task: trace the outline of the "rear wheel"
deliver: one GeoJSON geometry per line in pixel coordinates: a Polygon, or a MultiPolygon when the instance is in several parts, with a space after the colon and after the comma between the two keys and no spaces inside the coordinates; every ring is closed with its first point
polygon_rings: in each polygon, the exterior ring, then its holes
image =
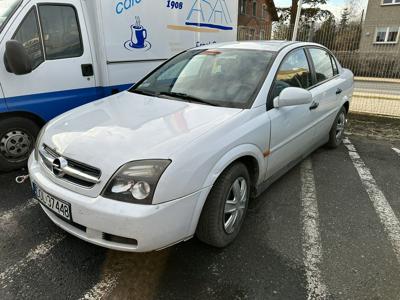
{"type": "Polygon", "coordinates": [[[202,211],[196,233],[198,238],[202,241],[210,245],[217,247],[224,247],[230,244],[235,239],[239,232],[243,222],[248,206],[250,191],[250,179],[248,171],[245,165],[241,163],[235,163],[222,173],[213,187],[207,199],[202,211]]]}
{"type": "Polygon", "coordinates": [[[39,126],[31,120],[20,117],[14,117],[0,120],[0,171],[8,171],[24,167],[30,154],[34,147],[36,137],[39,131],[39,126]]]}
{"type": "Polygon", "coordinates": [[[329,141],[326,145],[330,148],[336,148],[342,143],[347,122],[347,111],[345,107],[342,107],[336,117],[333,125],[329,134],[329,141]]]}

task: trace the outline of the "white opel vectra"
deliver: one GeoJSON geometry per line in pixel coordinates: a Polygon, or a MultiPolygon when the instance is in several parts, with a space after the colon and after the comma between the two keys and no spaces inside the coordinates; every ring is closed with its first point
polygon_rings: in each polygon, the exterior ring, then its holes
{"type": "Polygon", "coordinates": [[[66,231],[86,241],[112,249],[141,252],[160,249],[196,236],[204,242],[217,247],[227,246],[238,234],[244,219],[250,198],[257,196],[270,184],[321,145],[336,147],[342,142],[347,114],[353,90],[353,73],[342,67],[332,53],[321,45],[310,43],[269,41],[265,42],[235,42],[195,48],[181,53],[163,64],[127,91],[83,106],[66,113],[48,123],[38,137],[35,150],[29,161],[30,176],[34,193],[48,217],[66,231]]]}

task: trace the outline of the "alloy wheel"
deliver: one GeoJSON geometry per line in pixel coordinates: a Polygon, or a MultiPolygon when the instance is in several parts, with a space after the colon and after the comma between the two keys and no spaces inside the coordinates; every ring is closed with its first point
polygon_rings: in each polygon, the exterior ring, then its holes
{"type": "Polygon", "coordinates": [[[242,177],[238,177],[234,182],[230,188],[225,202],[224,215],[224,228],[226,233],[230,234],[234,232],[236,227],[240,225],[245,211],[248,191],[246,179],[242,177]]]}
{"type": "Polygon", "coordinates": [[[346,116],[344,112],[341,112],[337,120],[336,129],[336,139],[337,141],[341,141],[342,138],[344,133],[346,122],[346,116]]]}

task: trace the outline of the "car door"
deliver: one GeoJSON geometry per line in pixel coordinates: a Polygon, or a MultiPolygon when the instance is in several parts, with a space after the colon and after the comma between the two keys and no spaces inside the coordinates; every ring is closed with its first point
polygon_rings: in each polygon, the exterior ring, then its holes
{"type": "Polygon", "coordinates": [[[310,90],[313,96],[313,98],[317,107],[314,111],[316,117],[315,132],[316,139],[322,140],[324,139],[328,139],[328,135],[340,106],[340,95],[342,91],[340,87],[342,81],[339,75],[336,63],[333,57],[329,52],[322,48],[314,47],[309,47],[307,50],[309,54],[314,71],[315,85],[310,90]]]}
{"type": "Polygon", "coordinates": [[[276,108],[272,107],[273,99],[279,95],[281,91],[288,87],[297,87],[305,89],[309,89],[313,84],[311,69],[305,50],[301,47],[293,50],[286,55],[281,64],[271,89],[270,96],[268,100],[269,115],[271,120],[270,154],[268,160],[268,165],[267,176],[270,177],[282,170],[289,168],[300,158],[315,147],[313,127],[315,120],[315,115],[309,104],[276,108]]]}
{"type": "MultiPolygon", "coordinates": [[[[95,99],[97,94],[88,35],[81,5],[80,0],[67,0],[63,3],[42,3],[38,1],[31,1],[22,9],[5,36],[5,40],[17,39],[26,49],[31,61],[33,69],[31,73],[23,75],[16,75],[8,71],[0,72],[0,77],[6,102],[9,109],[15,111],[28,111],[36,113],[47,120],[69,109],[95,99]]],[[[0,52],[2,58],[5,50],[3,46],[0,52]]]]}

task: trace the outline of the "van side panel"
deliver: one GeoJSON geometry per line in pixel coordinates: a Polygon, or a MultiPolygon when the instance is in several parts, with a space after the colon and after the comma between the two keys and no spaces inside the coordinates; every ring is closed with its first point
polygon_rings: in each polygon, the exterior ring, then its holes
{"type": "Polygon", "coordinates": [[[114,93],[128,89],[131,85],[130,84],[118,85],[106,87],[85,88],[69,90],[28,95],[6,98],[7,107],[3,99],[0,100],[0,112],[7,111],[15,112],[20,111],[33,113],[42,119],[48,121],[60,114],[76,107],[101,98],[114,94],[114,93]],[[5,106],[3,111],[2,104],[5,106]]]}

